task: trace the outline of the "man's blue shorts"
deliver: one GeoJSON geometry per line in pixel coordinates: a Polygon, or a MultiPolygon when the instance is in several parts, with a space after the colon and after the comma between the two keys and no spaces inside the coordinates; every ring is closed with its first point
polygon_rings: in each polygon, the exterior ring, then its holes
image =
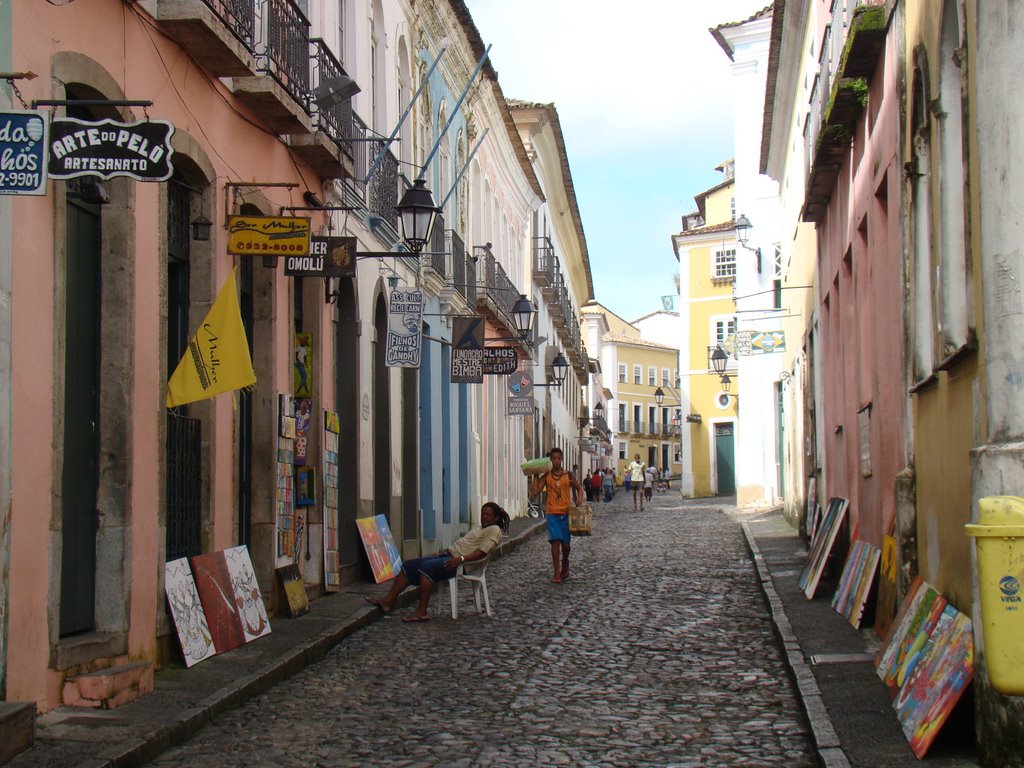
{"type": "Polygon", "coordinates": [[[569,531],[568,514],[562,514],[558,515],[552,514],[545,514],[548,532],[548,540],[551,542],[560,542],[569,544],[571,540],[569,531]]]}
{"type": "Polygon", "coordinates": [[[444,563],[452,558],[450,552],[440,555],[413,559],[404,561],[402,569],[410,584],[415,585],[420,584],[420,575],[424,576],[433,583],[449,580],[455,576],[457,569],[448,570],[444,567],[444,563]]]}

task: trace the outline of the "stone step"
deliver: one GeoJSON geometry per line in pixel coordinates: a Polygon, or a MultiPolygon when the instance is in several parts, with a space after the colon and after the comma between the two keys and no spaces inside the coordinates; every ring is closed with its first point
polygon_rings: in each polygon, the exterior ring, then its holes
{"type": "Polygon", "coordinates": [[[75,706],[106,709],[114,709],[154,690],[154,670],[149,662],[134,662],[115,666],[80,675],[65,680],[63,691],[63,704],[67,706],[75,706]]]}
{"type": "Polygon", "coordinates": [[[35,733],[35,718],[36,714],[35,705],[30,702],[16,702],[0,701],[0,766],[22,751],[34,745],[35,733]]]}

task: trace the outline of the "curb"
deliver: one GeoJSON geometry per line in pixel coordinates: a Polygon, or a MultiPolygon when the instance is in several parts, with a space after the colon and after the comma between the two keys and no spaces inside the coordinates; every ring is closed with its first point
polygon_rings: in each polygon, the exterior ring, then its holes
{"type": "Polygon", "coordinates": [[[782,645],[790,676],[798,691],[817,751],[820,764],[826,768],[849,768],[850,764],[836,733],[812,671],[806,662],[802,649],[785,612],[783,603],[774,587],[770,573],[748,524],[741,521],[742,530],[768,604],[775,632],[782,645]]]}
{"type": "MultiPolygon", "coordinates": [[[[195,706],[176,714],[169,722],[145,734],[141,739],[112,746],[97,757],[81,762],[78,768],[135,768],[155,759],[162,753],[186,741],[222,714],[245,703],[325,657],[336,646],[346,638],[380,618],[382,614],[377,608],[369,607],[360,609],[349,619],[315,635],[260,671],[234,681],[208,696],[195,706]]],[[[496,551],[497,557],[505,557],[525,541],[544,529],[544,519],[538,519],[536,523],[514,537],[503,541],[496,551]]],[[[418,596],[418,587],[404,592],[400,599],[402,606],[414,602],[418,596]]]]}

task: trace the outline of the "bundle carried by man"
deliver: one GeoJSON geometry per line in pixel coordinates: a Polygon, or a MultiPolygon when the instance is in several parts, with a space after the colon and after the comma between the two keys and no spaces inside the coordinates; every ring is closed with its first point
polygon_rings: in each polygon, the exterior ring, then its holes
{"type": "Polygon", "coordinates": [[[549,457],[542,457],[522,462],[521,468],[524,475],[528,476],[544,474],[552,469],[552,463],[549,457]]]}

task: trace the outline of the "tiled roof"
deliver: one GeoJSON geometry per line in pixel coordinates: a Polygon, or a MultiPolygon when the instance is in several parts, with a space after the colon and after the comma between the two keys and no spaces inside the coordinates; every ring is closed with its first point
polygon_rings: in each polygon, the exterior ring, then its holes
{"type": "Polygon", "coordinates": [[[548,114],[559,151],[563,184],[565,188],[580,246],[587,279],[588,294],[586,298],[591,300],[594,296],[593,280],[589,260],[589,255],[566,149],[557,111],[553,103],[545,104],[523,101],[515,99],[508,99],[507,103],[511,110],[520,109],[534,109],[543,110],[548,114]]]}
{"type": "Polygon", "coordinates": [[[612,332],[609,332],[603,335],[602,340],[609,343],[619,343],[647,347],[668,351],[677,352],[675,348],[639,338],[626,336],[612,332]]]}
{"type": "Polygon", "coordinates": [[[741,26],[748,23],[765,17],[771,15],[773,6],[770,4],[746,19],[738,21],[724,23],[709,29],[710,33],[728,55],[730,60],[733,60],[733,54],[731,48],[720,31],[722,30],[741,26]]]}
{"type": "Polygon", "coordinates": [[[720,223],[721,224],[708,225],[680,232],[679,236],[699,235],[734,230],[735,226],[735,221],[720,223]]]}

